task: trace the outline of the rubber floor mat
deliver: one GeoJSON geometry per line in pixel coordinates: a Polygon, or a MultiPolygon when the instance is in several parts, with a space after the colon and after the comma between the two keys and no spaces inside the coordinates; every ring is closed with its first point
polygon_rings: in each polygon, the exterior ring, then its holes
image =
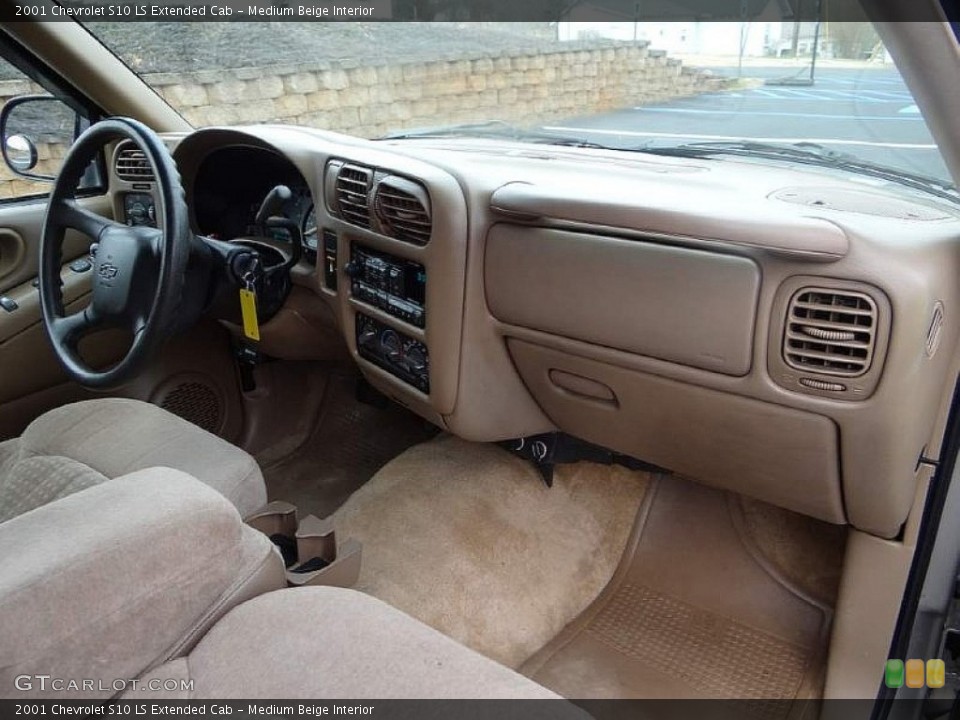
{"type": "MultiPolygon", "coordinates": [[[[614,578],[595,602],[557,637],[520,667],[522,672],[568,698],[750,699],[736,708],[736,715],[760,720],[779,720],[795,714],[792,700],[819,696],[832,609],[795,585],[768,560],[747,530],[739,498],[675,477],[660,477],[649,491],[630,542],[614,578]]],[[[841,542],[822,563],[836,565],[842,553],[842,537],[831,525],[823,529],[841,542]]],[[[809,537],[798,532],[795,543],[809,543],[809,537]]]]}
{"type": "Polygon", "coordinates": [[[286,500],[297,505],[301,517],[311,513],[324,517],[330,515],[344,503],[352,493],[371,478],[380,467],[409,447],[428,440],[440,431],[409,411],[393,403],[381,408],[358,402],[355,397],[356,377],[334,374],[329,380],[316,426],[309,438],[294,452],[263,469],[270,500],[286,500]]]}

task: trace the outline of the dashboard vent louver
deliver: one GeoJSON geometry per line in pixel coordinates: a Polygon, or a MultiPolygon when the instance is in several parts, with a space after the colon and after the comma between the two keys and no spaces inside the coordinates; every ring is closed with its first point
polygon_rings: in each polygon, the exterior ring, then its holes
{"type": "Polygon", "coordinates": [[[374,203],[378,218],[385,234],[400,240],[422,246],[429,242],[432,230],[432,223],[429,198],[425,189],[417,183],[397,176],[389,176],[378,184],[374,203]]]}
{"type": "Polygon", "coordinates": [[[783,355],[788,365],[806,372],[837,376],[854,377],[862,375],[869,370],[874,354],[878,321],[876,303],[868,295],[854,291],[816,288],[805,288],[795,294],[790,301],[784,338],[783,355]]]}
{"type": "Polygon", "coordinates": [[[349,164],[341,167],[336,177],[335,192],[337,205],[341,218],[347,222],[366,228],[371,228],[368,200],[372,181],[373,173],[371,169],[349,164]]]}
{"type": "Polygon", "coordinates": [[[114,163],[114,170],[117,177],[122,180],[130,182],[150,182],[154,181],[154,175],[149,163],[143,151],[132,143],[128,142],[120,145],[117,150],[114,163]]]}

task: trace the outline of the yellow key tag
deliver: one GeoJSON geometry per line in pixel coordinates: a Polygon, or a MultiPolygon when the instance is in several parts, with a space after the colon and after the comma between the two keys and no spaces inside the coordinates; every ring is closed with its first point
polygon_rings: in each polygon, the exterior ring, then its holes
{"type": "Polygon", "coordinates": [[[248,338],[255,341],[259,341],[260,337],[257,313],[256,294],[252,289],[241,288],[239,292],[244,334],[248,338]]]}

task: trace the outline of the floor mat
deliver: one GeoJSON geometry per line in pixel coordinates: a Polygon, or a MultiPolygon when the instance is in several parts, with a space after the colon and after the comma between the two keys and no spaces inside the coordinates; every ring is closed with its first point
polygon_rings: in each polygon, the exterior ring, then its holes
{"type": "Polygon", "coordinates": [[[819,547],[818,571],[807,570],[801,575],[815,578],[811,588],[829,593],[833,577],[839,575],[844,531],[815,521],[782,524],[778,537],[781,549],[772,560],[756,544],[757,537],[767,537],[754,506],[735,497],[676,477],[658,478],[649,491],[628,548],[614,578],[598,599],[557,637],[523,665],[521,671],[542,684],[569,698],[749,698],[757,700],[736,710],[741,716],[769,720],[789,716],[791,705],[782,701],[819,695],[831,612],[828,603],[778,569],[777,562],[802,555],[810,565],[805,548],[819,547]],[[833,537],[833,545],[824,545],[823,536],[833,537]]]}
{"type": "Polygon", "coordinates": [[[407,410],[393,403],[381,408],[358,402],[355,397],[356,378],[348,375],[332,375],[327,383],[317,423],[312,433],[298,449],[263,468],[270,500],[284,500],[297,505],[301,518],[310,512],[322,518],[330,515],[345,502],[350,495],[366,482],[386,463],[409,447],[433,437],[438,430],[407,410]]]}
{"type": "Polygon", "coordinates": [[[363,563],[358,588],[384,600],[472,648],[515,668],[586,608],[609,581],[622,554],[650,476],[620,467],[580,463],[557,467],[553,487],[548,489],[532,465],[493,445],[471,443],[452,436],[444,436],[410,449],[387,465],[334,515],[339,538],[354,538],[363,542],[363,563]]]}

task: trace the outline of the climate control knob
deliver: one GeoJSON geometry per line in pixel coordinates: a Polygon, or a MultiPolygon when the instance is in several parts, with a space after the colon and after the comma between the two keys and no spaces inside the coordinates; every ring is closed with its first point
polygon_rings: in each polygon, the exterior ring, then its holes
{"type": "Polygon", "coordinates": [[[363,325],[361,328],[357,338],[358,345],[370,348],[374,348],[378,334],[376,328],[369,325],[363,325]]]}
{"type": "Polygon", "coordinates": [[[406,350],[404,354],[404,361],[408,368],[415,373],[419,373],[425,370],[427,362],[425,354],[418,344],[411,344],[406,350]]]}
{"type": "Polygon", "coordinates": [[[401,342],[397,333],[391,329],[386,329],[381,333],[380,340],[381,348],[386,357],[392,361],[396,362],[399,358],[401,354],[401,342]]]}

